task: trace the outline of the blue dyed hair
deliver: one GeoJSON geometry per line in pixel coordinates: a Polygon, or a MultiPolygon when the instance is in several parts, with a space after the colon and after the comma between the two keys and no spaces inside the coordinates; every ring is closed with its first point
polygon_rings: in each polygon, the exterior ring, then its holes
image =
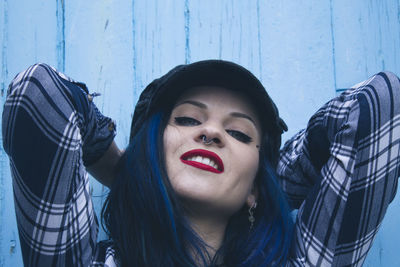
{"type": "Polygon", "coordinates": [[[255,182],[258,189],[258,204],[255,213],[256,220],[253,229],[249,230],[248,214],[245,206],[230,218],[222,245],[212,260],[206,251],[207,245],[202,241],[185,220],[183,210],[170,184],[166,171],[163,146],[163,135],[169,116],[167,112],[154,114],[144,123],[139,131],[129,144],[117,167],[117,177],[113,184],[102,211],[103,226],[109,235],[116,252],[116,258],[121,266],[195,266],[199,264],[210,267],[221,260],[226,266],[252,266],[281,265],[286,261],[290,245],[292,224],[287,203],[277,183],[274,171],[261,152],[259,169],[255,182]],[[197,255],[195,260],[193,255],[197,255]]]}

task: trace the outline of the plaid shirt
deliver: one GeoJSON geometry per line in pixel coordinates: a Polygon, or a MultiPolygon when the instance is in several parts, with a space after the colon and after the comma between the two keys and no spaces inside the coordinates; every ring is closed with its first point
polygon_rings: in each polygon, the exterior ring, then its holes
{"type": "Polygon", "coordinates": [[[365,259],[384,216],[388,205],[395,196],[399,174],[400,112],[400,79],[391,73],[386,72],[378,74],[346,91],[323,106],[310,120],[306,129],[300,132],[285,144],[281,152],[281,157],[277,171],[281,179],[281,184],[293,207],[299,208],[295,228],[295,234],[288,266],[361,266],[365,259]]]}
{"type": "MultiPolygon", "coordinates": [[[[400,83],[398,78],[390,73],[380,73],[370,79],[345,92],[322,107],[311,119],[306,129],[300,132],[284,145],[277,170],[282,186],[293,208],[299,208],[289,262],[288,266],[339,265],[361,265],[364,260],[385,213],[387,206],[394,197],[399,173],[400,113],[400,83]]],[[[17,220],[24,263],[28,266],[114,266],[114,252],[108,242],[96,243],[98,225],[92,205],[85,165],[89,165],[101,157],[115,136],[115,128],[111,119],[103,116],[94,105],[84,84],[76,82],[46,65],[38,64],[17,75],[10,85],[7,99],[4,106],[2,131],[4,147],[10,158],[17,220]]]]}

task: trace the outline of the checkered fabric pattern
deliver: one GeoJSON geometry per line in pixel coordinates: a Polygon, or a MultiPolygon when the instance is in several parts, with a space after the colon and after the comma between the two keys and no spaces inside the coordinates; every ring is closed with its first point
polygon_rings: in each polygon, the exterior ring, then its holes
{"type": "Polygon", "coordinates": [[[23,259],[25,266],[88,266],[93,260],[93,251],[95,251],[98,226],[89,191],[89,181],[85,166],[95,162],[105,151],[111,143],[115,135],[114,127],[108,127],[114,122],[100,114],[94,105],[88,98],[88,93],[84,84],[78,83],[44,64],[37,64],[16,76],[9,87],[8,96],[4,105],[2,130],[4,150],[9,154],[13,184],[16,214],[23,259]]]}
{"type": "Polygon", "coordinates": [[[306,130],[302,131],[287,142],[281,151],[281,157],[277,171],[281,179],[282,188],[286,192],[293,207],[299,209],[296,222],[294,239],[289,266],[361,266],[365,259],[384,216],[388,205],[395,196],[399,174],[400,112],[400,89],[399,78],[388,72],[378,74],[346,91],[322,107],[310,120],[306,130]]]}
{"type": "MultiPolygon", "coordinates": [[[[380,73],[348,90],[322,107],[310,120],[308,126],[287,142],[283,148],[277,171],[284,191],[287,195],[293,208],[299,208],[288,266],[330,266],[361,265],[364,260],[389,204],[394,197],[399,174],[400,112],[400,83],[398,78],[390,73],[380,73]]],[[[17,219],[24,264],[30,266],[114,266],[114,253],[109,242],[96,243],[98,225],[93,209],[85,166],[94,162],[105,152],[115,135],[112,119],[103,116],[94,105],[84,84],[76,82],[46,65],[38,64],[17,75],[10,85],[3,113],[3,145],[10,158],[17,219]]]]}

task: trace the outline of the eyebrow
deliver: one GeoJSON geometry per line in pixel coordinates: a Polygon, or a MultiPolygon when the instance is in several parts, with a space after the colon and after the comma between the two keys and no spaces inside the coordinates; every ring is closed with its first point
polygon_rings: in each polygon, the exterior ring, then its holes
{"type": "Polygon", "coordinates": [[[203,103],[197,101],[189,100],[185,100],[185,101],[178,103],[175,107],[175,108],[181,105],[186,104],[190,104],[198,107],[203,109],[207,109],[207,105],[206,105],[203,103]]]}
{"type": "MultiPolygon", "coordinates": [[[[185,100],[185,101],[178,103],[175,107],[185,104],[190,104],[198,107],[202,109],[207,109],[207,105],[206,105],[203,103],[197,101],[189,100],[185,100]]],[[[257,129],[255,121],[249,116],[243,113],[239,112],[233,112],[229,114],[230,116],[238,118],[243,118],[248,120],[253,123],[257,129]]]]}
{"type": "Polygon", "coordinates": [[[256,124],[254,120],[249,116],[243,113],[237,112],[233,112],[229,114],[233,117],[239,118],[243,118],[247,119],[253,123],[255,127],[256,125],[256,124]]]}

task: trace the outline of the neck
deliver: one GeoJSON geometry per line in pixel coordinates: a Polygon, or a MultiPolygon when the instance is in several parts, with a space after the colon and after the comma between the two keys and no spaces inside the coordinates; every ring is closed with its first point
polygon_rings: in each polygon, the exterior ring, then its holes
{"type": "Polygon", "coordinates": [[[195,216],[188,216],[188,219],[193,229],[204,242],[207,246],[207,251],[210,257],[213,258],[217,250],[221,247],[223,240],[226,227],[227,223],[227,220],[222,218],[215,218],[195,216]]]}

